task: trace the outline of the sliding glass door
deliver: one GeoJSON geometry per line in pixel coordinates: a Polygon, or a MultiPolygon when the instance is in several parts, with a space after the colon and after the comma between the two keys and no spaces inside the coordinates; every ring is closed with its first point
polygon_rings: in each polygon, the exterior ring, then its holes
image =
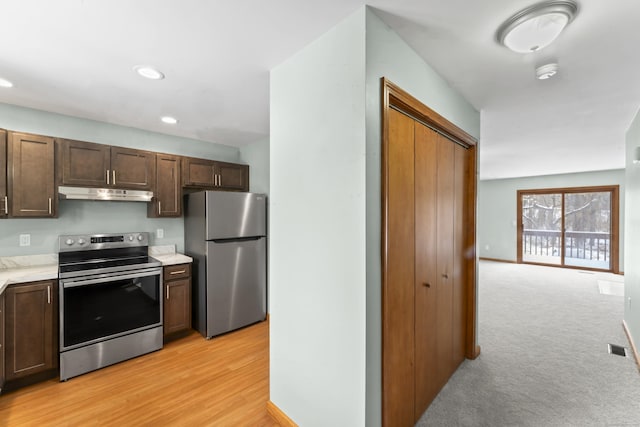
{"type": "Polygon", "coordinates": [[[550,264],[562,264],[561,253],[562,207],[562,194],[556,193],[547,194],[522,194],[522,221],[524,225],[522,261],[527,262],[550,264]]]}
{"type": "Polygon", "coordinates": [[[564,209],[565,233],[564,243],[565,265],[571,266],[596,268],[607,270],[611,269],[611,192],[586,192],[584,193],[570,193],[565,195],[564,209]]]}
{"type": "Polygon", "coordinates": [[[518,262],[602,270],[618,272],[618,217],[619,207],[618,196],[619,190],[618,186],[604,187],[573,188],[518,191],[518,262]]]}

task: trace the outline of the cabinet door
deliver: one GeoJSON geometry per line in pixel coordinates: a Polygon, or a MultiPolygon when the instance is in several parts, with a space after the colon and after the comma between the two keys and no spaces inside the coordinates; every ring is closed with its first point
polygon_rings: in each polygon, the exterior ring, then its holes
{"type": "Polygon", "coordinates": [[[61,139],[57,141],[59,152],[58,172],[61,185],[89,186],[90,187],[103,187],[107,185],[107,177],[110,167],[110,146],[86,142],[61,139]]]}
{"type": "Polygon", "coordinates": [[[171,281],[165,283],[164,325],[164,336],[173,333],[191,328],[191,278],[171,281]]]}
{"type": "Polygon", "coordinates": [[[23,377],[55,368],[57,351],[55,347],[56,342],[54,337],[56,281],[44,281],[21,285],[14,285],[7,288],[5,292],[6,318],[6,379],[10,380],[23,377]]]}
{"type": "Polygon", "coordinates": [[[0,218],[6,217],[8,214],[7,179],[7,149],[6,130],[0,130],[0,218]]]}
{"type": "Polygon", "coordinates": [[[204,187],[215,187],[217,179],[215,169],[216,162],[211,160],[192,158],[183,158],[183,185],[187,186],[204,187]]]}
{"type": "Polygon", "coordinates": [[[20,133],[8,132],[8,194],[10,217],[55,217],[57,204],[57,190],[55,186],[54,163],[54,139],[49,137],[20,133]]]}
{"type": "Polygon", "coordinates": [[[216,169],[218,177],[217,180],[217,186],[224,189],[243,191],[249,191],[249,170],[248,165],[244,165],[221,162],[216,162],[216,169]]]}
{"type": "Polygon", "coordinates": [[[140,190],[152,190],[155,176],[155,153],[145,151],[119,147],[111,147],[111,178],[110,182],[111,186],[118,188],[126,188],[140,190]]]}
{"type": "Polygon", "coordinates": [[[181,161],[181,157],[157,153],[156,158],[156,185],[154,193],[154,202],[149,204],[148,216],[153,217],[180,217],[182,213],[181,161]]]}
{"type": "Polygon", "coordinates": [[[0,294],[0,392],[4,386],[5,376],[5,306],[4,301],[5,299],[4,294],[0,294]]]}

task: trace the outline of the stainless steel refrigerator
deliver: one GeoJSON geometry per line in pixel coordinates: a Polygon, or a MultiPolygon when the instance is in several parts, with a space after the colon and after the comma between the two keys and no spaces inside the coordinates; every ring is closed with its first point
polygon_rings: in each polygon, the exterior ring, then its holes
{"type": "Polygon", "coordinates": [[[193,327],[207,339],[266,319],[266,198],[265,194],[212,191],[202,191],[185,195],[185,252],[195,260],[192,271],[193,289],[193,327]]]}

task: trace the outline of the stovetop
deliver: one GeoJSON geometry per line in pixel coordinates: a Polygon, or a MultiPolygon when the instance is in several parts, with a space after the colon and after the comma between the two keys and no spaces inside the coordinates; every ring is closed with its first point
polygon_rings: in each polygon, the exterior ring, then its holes
{"type": "Polygon", "coordinates": [[[60,251],[59,256],[59,278],[66,278],[115,273],[162,266],[159,260],[148,256],[148,233],[140,232],[138,233],[79,235],[67,235],[59,236],[60,251]]]}

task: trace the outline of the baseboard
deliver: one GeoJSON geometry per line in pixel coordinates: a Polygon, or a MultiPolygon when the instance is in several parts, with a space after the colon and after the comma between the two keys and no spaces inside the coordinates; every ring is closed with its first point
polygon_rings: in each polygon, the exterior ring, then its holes
{"type": "Polygon", "coordinates": [[[638,349],[635,344],[631,334],[628,328],[626,321],[623,320],[623,328],[627,336],[633,354],[637,365],[640,372],[640,359],[638,351],[638,349]]]}
{"type": "Polygon", "coordinates": [[[292,420],[279,408],[272,402],[268,400],[267,405],[267,411],[272,418],[279,424],[283,427],[298,427],[298,425],[292,420]]]}
{"type": "Polygon", "coordinates": [[[495,262],[509,263],[516,264],[517,262],[512,260],[508,260],[493,258],[483,257],[479,257],[479,260],[495,262]]]}

